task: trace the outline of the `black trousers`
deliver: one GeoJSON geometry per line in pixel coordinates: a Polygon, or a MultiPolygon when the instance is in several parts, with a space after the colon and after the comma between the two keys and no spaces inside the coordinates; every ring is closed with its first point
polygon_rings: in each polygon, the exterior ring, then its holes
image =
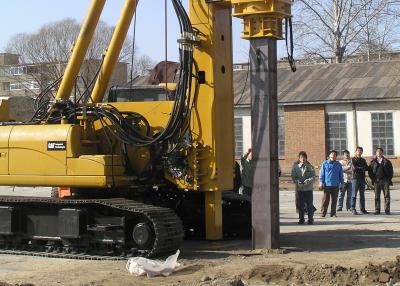
{"type": "Polygon", "coordinates": [[[381,208],[381,199],[380,201],[381,196],[381,192],[383,192],[384,198],[385,208],[385,212],[390,212],[390,197],[389,182],[386,180],[381,180],[374,182],[375,200],[375,211],[380,212],[381,208]]]}
{"type": "Polygon", "coordinates": [[[298,201],[299,207],[299,220],[300,222],[304,222],[305,207],[307,209],[308,221],[313,222],[313,215],[314,211],[313,200],[313,191],[311,190],[309,191],[297,191],[299,202],[298,201]]]}

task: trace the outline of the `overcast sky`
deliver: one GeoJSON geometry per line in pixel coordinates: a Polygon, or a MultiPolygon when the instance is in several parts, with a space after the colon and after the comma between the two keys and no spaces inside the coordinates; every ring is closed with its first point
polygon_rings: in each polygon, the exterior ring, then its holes
{"type": "MultiPolygon", "coordinates": [[[[83,21],[91,0],[13,0],[11,1],[3,1],[0,16],[0,50],[2,51],[11,36],[18,33],[31,33],[36,31],[44,24],[61,20],[65,18],[73,18],[81,22],[83,21]]],[[[156,61],[164,60],[164,0],[140,0],[137,13],[136,43],[139,48],[139,53],[146,54],[156,61]]],[[[233,26],[233,38],[234,62],[247,62],[248,54],[248,41],[240,39],[242,27],[240,19],[234,19],[233,26]]],[[[168,12],[169,23],[168,34],[168,58],[172,60],[177,60],[177,49],[176,40],[179,30],[175,15],[169,0],[168,3],[169,7],[168,12]]],[[[116,25],[124,0],[108,0],[104,9],[101,19],[111,25],[116,25]]],[[[281,40],[279,52],[279,57],[285,56],[285,52],[283,48],[283,43],[281,40]]],[[[187,0],[184,0],[185,7],[187,7],[187,0]]]]}

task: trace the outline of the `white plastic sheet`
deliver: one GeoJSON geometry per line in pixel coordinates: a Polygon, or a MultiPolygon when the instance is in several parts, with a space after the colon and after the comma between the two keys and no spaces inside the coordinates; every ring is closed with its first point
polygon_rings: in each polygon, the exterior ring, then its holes
{"type": "Polygon", "coordinates": [[[177,261],[180,252],[181,251],[177,250],[176,254],[170,256],[164,261],[157,260],[153,260],[141,257],[134,257],[129,259],[127,263],[126,268],[128,271],[130,273],[137,276],[146,275],[151,278],[159,275],[168,276],[177,268],[181,265],[177,261]]]}

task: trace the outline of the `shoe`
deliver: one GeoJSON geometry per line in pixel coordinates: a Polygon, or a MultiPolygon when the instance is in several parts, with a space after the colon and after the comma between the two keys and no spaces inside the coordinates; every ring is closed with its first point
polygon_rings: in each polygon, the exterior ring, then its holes
{"type": "Polygon", "coordinates": [[[385,211],[385,215],[390,215],[390,211],[385,211]]]}
{"type": "Polygon", "coordinates": [[[331,214],[330,217],[337,217],[337,215],[335,214],[331,214]]]}
{"type": "Polygon", "coordinates": [[[365,214],[369,214],[369,212],[364,209],[365,210],[361,210],[361,213],[365,214]]]}
{"type": "Polygon", "coordinates": [[[309,220],[308,223],[308,225],[313,225],[313,220],[309,220]]]}
{"type": "Polygon", "coordinates": [[[357,215],[358,214],[356,210],[352,210],[352,214],[355,215],[357,215]]]}
{"type": "Polygon", "coordinates": [[[349,208],[347,208],[346,211],[351,211],[351,209],[349,208]]]}
{"type": "Polygon", "coordinates": [[[326,213],[322,213],[321,216],[321,217],[325,217],[326,215],[326,213]]]}
{"type": "Polygon", "coordinates": [[[338,207],[340,208],[337,208],[337,211],[342,211],[342,207],[338,207]]]}
{"type": "Polygon", "coordinates": [[[376,211],[375,210],[374,215],[380,215],[380,211],[376,211]]]}
{"type": "Polygon", "coordinates": [[[304,223],[304,221],[299,221],[298,223],[299,225],[303,225],[304,223]]]}

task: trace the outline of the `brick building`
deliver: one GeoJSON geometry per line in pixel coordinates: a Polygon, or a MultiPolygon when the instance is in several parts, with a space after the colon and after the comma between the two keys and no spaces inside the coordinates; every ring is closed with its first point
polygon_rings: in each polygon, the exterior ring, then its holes
{"type": "MultiPolygon", "coordinates": [[[[281,167],[284,172],[289,170],[296,159],[299,151],[303,150],[307,152],[311,163],[318,166],[326,157],[329,149],[334,149],[340,152],[347,148],[352,154],[357,146],[362,146],[366,157],[373,156],[375,148],[379,146],[383,148],[386,156],[392,160],[396,172],[400,172],[400,61],[393,60],[384,62],[372,62],[299,66],[297,72],[293,73],[287,68],[282,67],[278,68],[278,101],[279,109],[278,116],[279,158],[281,167]]],[[[234,73],[235,93],[235,105],[236,157],[240,155],[251,146],[251,128],[249,88],[247,70],[238,68],[234,73]]]]}

